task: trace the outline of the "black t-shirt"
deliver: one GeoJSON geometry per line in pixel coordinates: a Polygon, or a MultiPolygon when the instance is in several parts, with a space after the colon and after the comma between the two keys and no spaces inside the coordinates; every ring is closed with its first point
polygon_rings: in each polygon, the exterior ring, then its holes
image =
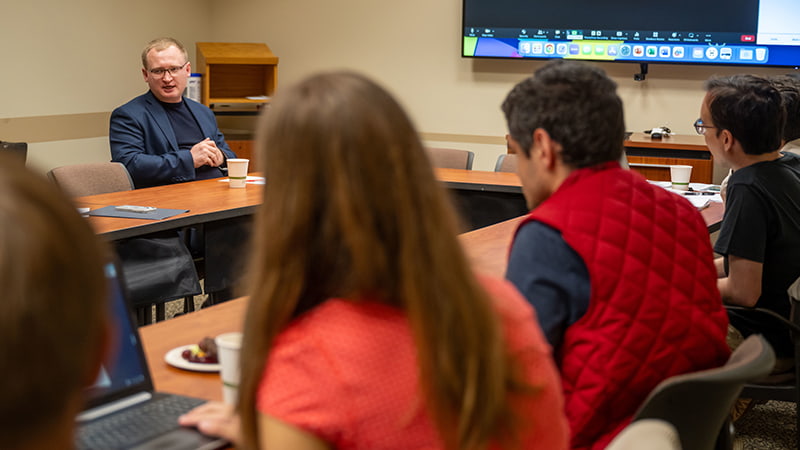
{"type": "MultiPolygon", "coordinates": [[[[187,106],[185,100],[177,103],[170,103],[160,102],[164,108],[171,125],[175,134],[179,149],[183,151],[189,151],[193,146],[206,138],[203,134],[199,124],[187,106]]],[[[205,165],[195,169],[197,180],[221,177],[225,174],[218,168],[205,165]]]]}
{"type": "MultiPolygon", "coordinates": [[[[800,156],[788,153],[776,160],[757,163],[735,171],[729,179],[724,216],[719,236],[714,248],[717,253],[725,256],[725,269],[727,274],[727,256],[731,255],[757,262],[763,263],[761,296],[757,303],[758,307],[768,309],[788,318],[790,307],[787,289],[800,275],[800,156]]],[[[731,323],[746,335],[756,332],[763,333],[781,355],[792,354],[787,334],[780,332],[780,342],[773,342],[777,334],[773,330],[777,327],[773,324],[768,325],[753,316],[744,317],[740,314],[731,314],[731,323]]]]}

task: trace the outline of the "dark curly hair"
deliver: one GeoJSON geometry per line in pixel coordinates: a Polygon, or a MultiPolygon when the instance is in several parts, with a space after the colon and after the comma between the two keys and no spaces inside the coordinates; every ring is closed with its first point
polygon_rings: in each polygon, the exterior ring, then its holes
{"type": "Polygon", "coordinates": [[[741,143],[744,153],[752,155],[759,155],[780,149],[786,114],[780,92],[771,81],[765,78],[748,74],[740,74],[727,77],[712,78],[705,83],[708,94],[708,106],[717,136],[723,130],[727,130],[741,143]]]}
{"type": "Polygon", "coordinates": [[[786,121],[783,130],[783,137],[784,141],[791,141],[800,138],[800,78],[788,75],[780,75],[769,78],[770,80],[780,93],[784,104],[784,108],[786,112],[786,121]]]}
{"type": "Polygon", "coordinates": [[[541,127],[557,142],[562,145],[561,158],[566,165],[576,168],[581,168],[621,159],[625,129],[622,102],[616,92],[616,84],[599,68],[574,61],[554,60],[538,70],[530,77],[517,84],[508,95],[502,105],[508,125],[510,135],[519,143],[526,156],[530,154],[533,130],[541,127]]]}

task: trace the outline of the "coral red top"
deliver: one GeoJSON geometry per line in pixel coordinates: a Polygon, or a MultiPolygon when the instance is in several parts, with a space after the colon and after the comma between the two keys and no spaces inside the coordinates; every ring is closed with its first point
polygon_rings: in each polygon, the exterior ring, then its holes
{"type": "MultiPolygon", "coordinates": [[[[420,387],[415,347],[408,322],[401,310],[384,304],[331,299],[295,320],[278,336],[259,388],[257,406],[259,411],[317,436],[337,449],[435,449],[444,447],[427,409],[420,387]]],[[[541,389],[535,394],[512,399],[523,424],[520,448],[557,450],[568,448],[569,435],[559,377],[551,356],[551,351],[539,327],[533,310],[511,284],[499,280],[481,280],[502,319],[506,339],[512,355],[516,358],[527,382],[541,389]]]]}

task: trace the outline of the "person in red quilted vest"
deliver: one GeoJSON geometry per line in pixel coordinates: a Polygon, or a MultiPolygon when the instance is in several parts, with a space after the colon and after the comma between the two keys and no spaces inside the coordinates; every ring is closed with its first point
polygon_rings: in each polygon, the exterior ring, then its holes
{"type": "Polygon", "coordinates": [[[509,145],[518,155],[518,172],[530,212],[514,236],[506,275],[535,307],[542,327],[554,349],[562,378],[566,411],[571,427],[572,449],[602,449],[628,423],[644,399],[659,382],[673,375],[720,366],[730,355],[725,339],[728,322],[716,283],[716,273],[707,228],[700,214],[686,199],[647,182],[641,175],[620,168],[624,135],[623,107],[614,83],[600,68],[556,59],[513,88],[502,105],[509,128],[509,145]]]}
{"type": "MultiPolygon", "coordinates": [[[[730,77],[710,79],[706,84],[707,92],[701,107],[700,118],[694,123],[698,133],[703,135],[714,160],[735,170],[728,180],[725,213],[715,249],[722,256],[716,260],[719,278],[718,284],[723,300],[727,303],[749,307],[756,306],[789,318],[790,306],[787,289],[800,275],[800,206],[797,201],[800,196],[800,156],[790,153],[791,147],[783,147],[788,127],[784,126],[787,105],[793,110],[790,115],[795,122],[798,118],[790,97],[786,97],[786,80],[767,79],[750,75],[738,75],[730,77]]],[[[786,370],[792,366],[794,351],[789,332],[765,316],[738,311],[730,311],[730,324],[744,336],[756,333],[762,333],[773,347],[779,359],[776,370],[786,370]]]]}

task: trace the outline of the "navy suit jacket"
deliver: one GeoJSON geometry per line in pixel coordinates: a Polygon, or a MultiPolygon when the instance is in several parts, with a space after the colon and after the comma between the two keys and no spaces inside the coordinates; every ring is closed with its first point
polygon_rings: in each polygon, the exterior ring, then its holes
{"type": "MultiPolygon", "coordinates": [[[[194,180],[196,176],[193,160],[189,150],[179,150],[175,133],[164,109],[154,95],[148,92],[115,109],[111,115],[109,136],[112,160],[124,164],[129,172],[137,188],[176,183],[194,180]]],[[[227,159],[236,157],[227,144],[219,129],[213,112],[205,106],[187,98],[183,98],[197,121],[204,135],[214,140],[227,159]]]]}

